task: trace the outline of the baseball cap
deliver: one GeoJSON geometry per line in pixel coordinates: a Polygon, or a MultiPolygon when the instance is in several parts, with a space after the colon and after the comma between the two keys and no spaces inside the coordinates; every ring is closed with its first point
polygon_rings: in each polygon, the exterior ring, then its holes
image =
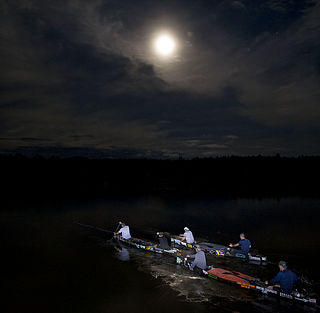
{"type": "Polygon", "coordinates": [[[279,266],[282,266],[285,270],[287,267],[286,262],[282,260],[279,262],[279,266]]]}

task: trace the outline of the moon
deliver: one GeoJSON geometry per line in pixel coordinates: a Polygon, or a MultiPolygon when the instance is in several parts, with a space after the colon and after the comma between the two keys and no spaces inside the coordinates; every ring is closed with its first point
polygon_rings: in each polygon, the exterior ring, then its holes
{"type": "Polygon", "coordinates": [[[169,34],[161,34],[157,36],[154,41],[154,48],[157,54],[158,54],[165,57],[172,55],[173,53],[176,49],[176,41],[173,36],[172,36],[169,34]]]}

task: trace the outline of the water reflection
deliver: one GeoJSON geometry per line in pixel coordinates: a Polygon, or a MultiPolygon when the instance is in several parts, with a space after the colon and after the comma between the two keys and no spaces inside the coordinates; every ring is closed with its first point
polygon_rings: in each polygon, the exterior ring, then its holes
{"type": "MultiPolygon", "coordinates": [[[[223,312],[228,311],[257,312],[281,311],[276,300],[269,297],[264,299],[249,292],[211,280],[197,277],[178,266],[170,259],[151,253],[147,254],[134,248],[107,246],[106,239],[110,239],[110,234],[80,227],[74,224],[74,220],[112,230],[116,229],[119,220],[126,219],[134,237],[153,240],[156,231],[166,231],[177,235],[186,224],[192,229],[196,240],[202,239],[211,242],[229,244],[241,231],[247,234],[253,246],[265,254],[276,263],[284,258],[295,272],[305,275],[317,283],[320,277],[318,262],[319,230],[318,223],[320,200],[295,198],[281,199],[223,199],[188,197],[117,197],[93,201],[54,204],[43,204],[31,207],[18,207],[3,209],[0,213],[1,244],[6,256],[4,260],[6,271],[2,278],[10,297],[11,312],[79,312],[115,312],[123,312],[127,311],[132,313],[181,311],[186,312],[223,312]],[[131,289],[122,289],[124,280],[131,289]],[[136,302],[143,295],[144,302],[136,302]],[[37,294],[37,303],[33,298],[37,294]],[[47,303],[53,304],[49,309],[47,303]]],[[[208,264],[245,273],[266,280],[278,272],[277,264],[270,268],[227,259],[213,258],[208,264]]],[[[290,307],[290,312],[296,311],[290,307]]]]}
{"type": "Polygon", "coordinates": [[[130,256],[129,251],[125,248],[121,246],[115,246],[116,251],[117,251],[116,255],[119,260],[122,261],[130,261],[130,256]]]}

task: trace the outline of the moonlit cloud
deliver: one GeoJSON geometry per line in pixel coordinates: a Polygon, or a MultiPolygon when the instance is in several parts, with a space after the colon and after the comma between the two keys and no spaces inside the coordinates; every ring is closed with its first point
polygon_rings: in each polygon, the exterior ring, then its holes
{"type": "Polygon", "coordinates": [[[239,1],[198,1],[188,5],[183,1],[140,2],[95,0],[90,2],[78,0],[54,1],[17,0],[1,2],[0,54],[1,78],[0,119],[0,152],[29,151],[59,151],[64,154],[94,151],[94,155],[131,156],[174,157],[182,154],[187,157],[238,154],[319,154],[320,119],[319,96],[319,62],[320,6],[318,2],[268,0],[259,2],[239,1]],[[179,42],[179,49],[164,63],[151,50],[153,36],[163,29],[171,30],[179,42]]]}

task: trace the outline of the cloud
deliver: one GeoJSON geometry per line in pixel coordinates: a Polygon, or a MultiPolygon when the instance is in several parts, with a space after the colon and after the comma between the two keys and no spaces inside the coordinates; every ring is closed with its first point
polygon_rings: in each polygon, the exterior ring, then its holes
{"type": "Polygon", "coordinates": [[[191,156],[205,156],[217,154],[298,153],[319,151],[314,143],[319,136],[319,113],[318,102],[319,69],[318,65],[319,47],[316,40],[319,34],[319,5],[291,7],[282,2],[267,1],[250,5],[247,1],[214,1],[209,3],[200,1],[190,7],[179,1],[163,2],[152,5],[143,2],[145,10],[129,1],[81,1],[75,0],[48,2],[30,1],[3,1],[1,9],[1,69],[0,129],[2,150],[43,148],[47,151],[76,151],[83,152],[87,149],[134,155],[165,155],[175,156],[184,153],[191,156]],[[181,50],[174,60],[167,64],[159,62],[150,56],[149,41],[154,30],[165,22],[173,26],[181,41],[181,50]],[[274,25],[258,21],[266,16],[275,21],[274,25]]]}
{"type": "Polygon", "coordinates": [[[258,45],[253,45],[247,55],[242,57],[243,66],[239,73],[238,78],[234,76],[234,82],[242,91],[242,101],[246,103],[245,114],[267,125],[275,126],[286,125],[295,125],[296,127],[317,125],[320,117],[320,110],[318,103],[320,94],[319,89],[320,77],[319,68],[316,61],[320,55],[320,49],[314,39],[320,35],[320,22],[316,17],[320,16],[320,4],[306,10],[305,15],[284,32],[265,37],[261,41],[257,38],[258,45]]]}

